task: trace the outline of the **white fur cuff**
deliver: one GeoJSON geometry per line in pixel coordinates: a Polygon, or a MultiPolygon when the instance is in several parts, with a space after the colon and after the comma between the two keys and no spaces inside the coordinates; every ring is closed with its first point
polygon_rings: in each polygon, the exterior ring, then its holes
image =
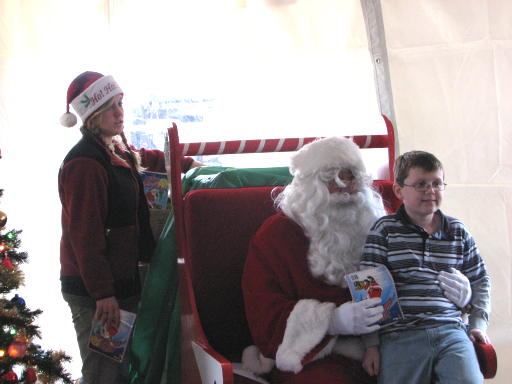
{"type": "Polygon", "coordinates": [[[242,364],[243,368],[257,375],[265,374],[270,372],[275,364],[274,360],[269,358],[264,357],[259,350],[256,345],[252,345],[247,347],[243,350],[242,357],[242,364]]]}
{"type": "MultiPolygon", "coordinates": [[[[288,317],[287,324],[283,340],[276,353],[276,364],[277,368],[283,371],[290,371],[298,374],[302,369],[302,361],[306,354],[319,344],[326,335],[328,327],[335,305],[332,303],[322,303],[316,300],[310,299],[305,299],[297,302],[294,308],[288,317]]],[[[324,357],[332,349],[333,343],[329,343],[327,347],[329,351],[320,351],[324,357]]]]}

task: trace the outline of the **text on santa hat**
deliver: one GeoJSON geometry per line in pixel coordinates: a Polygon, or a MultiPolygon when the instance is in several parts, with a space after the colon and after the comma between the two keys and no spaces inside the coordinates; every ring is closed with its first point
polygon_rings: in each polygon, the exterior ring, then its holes
{"type": "Polygon", "coordinates": [[[85,108],[89,108],[89,105],[93,107],[103,99],[106,97],[116,89],[118,88],[117,84],[109,82],[110,83],[105,84],[102,88],[97,91],[94,92],[90,98],[87,94],[84,94],[84,99],[80,101],[83,105],[84,103],[85,108]]]}

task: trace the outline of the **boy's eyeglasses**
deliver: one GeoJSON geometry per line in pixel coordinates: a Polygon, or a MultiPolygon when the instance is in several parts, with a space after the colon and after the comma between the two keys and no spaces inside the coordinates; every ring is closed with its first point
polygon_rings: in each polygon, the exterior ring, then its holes
{"type": "Polygon", "coordinates": [[[441,181],[435,181],[431,183],[428,183],[424,181],[420,181],[412,184],[407,184],[403,183],[403,186],[411,187],[415,189],[418,192],[425,192],[431,188],[435,191],[442,191],[446,189],[447,184],[441,181]]]}

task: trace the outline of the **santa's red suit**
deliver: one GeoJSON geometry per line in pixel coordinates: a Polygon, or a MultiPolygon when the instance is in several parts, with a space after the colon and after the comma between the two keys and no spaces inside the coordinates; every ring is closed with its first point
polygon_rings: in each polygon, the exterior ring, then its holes
{"type": "MultiPolygon", "coordinates": [[[[245,266],[242,282],[247,318],[254,342],[264,356],[275,360],[276,365],[271,374],[271,383],[299,383],[345,384],[375,382],[362,370],[361,363],[333,352],[336,339],[328,334],[329,321],[334,308],[351,300],[350,291],[338,285],[329,285],[321,278],[314,278],[308,266],[308,252],[310,243],[300,226],[281,212],[266,220],[252,239],[245,266]]],[[[338,341],[344,336],[338,336],[338,341]]]]}

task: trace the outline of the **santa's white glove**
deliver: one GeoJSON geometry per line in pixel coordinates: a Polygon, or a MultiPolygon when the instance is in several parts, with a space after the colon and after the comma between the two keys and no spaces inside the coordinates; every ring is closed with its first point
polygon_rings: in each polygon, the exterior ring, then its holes
{"type": "Polygon", "coordinates": [[[450,272],[442,271],[439,273],[438,278],[440,282],[440,285],[444,292],[444,295],[451,301],[460,308],[464,308],[469,302],[471,298],[472,293],[470,283],[467,277],[458,270],[450,267],[450,272]]]}
{"type": "Polygon", "coordinates": [[[372,298],[358,302],[347,302],[334,309],[330,322],[328,332],[332,335],[357,335],[364,334],[376,331],[381,327],[376,323],[382,318],[383,308],[380,304],[380,298],[372,298]]]}

